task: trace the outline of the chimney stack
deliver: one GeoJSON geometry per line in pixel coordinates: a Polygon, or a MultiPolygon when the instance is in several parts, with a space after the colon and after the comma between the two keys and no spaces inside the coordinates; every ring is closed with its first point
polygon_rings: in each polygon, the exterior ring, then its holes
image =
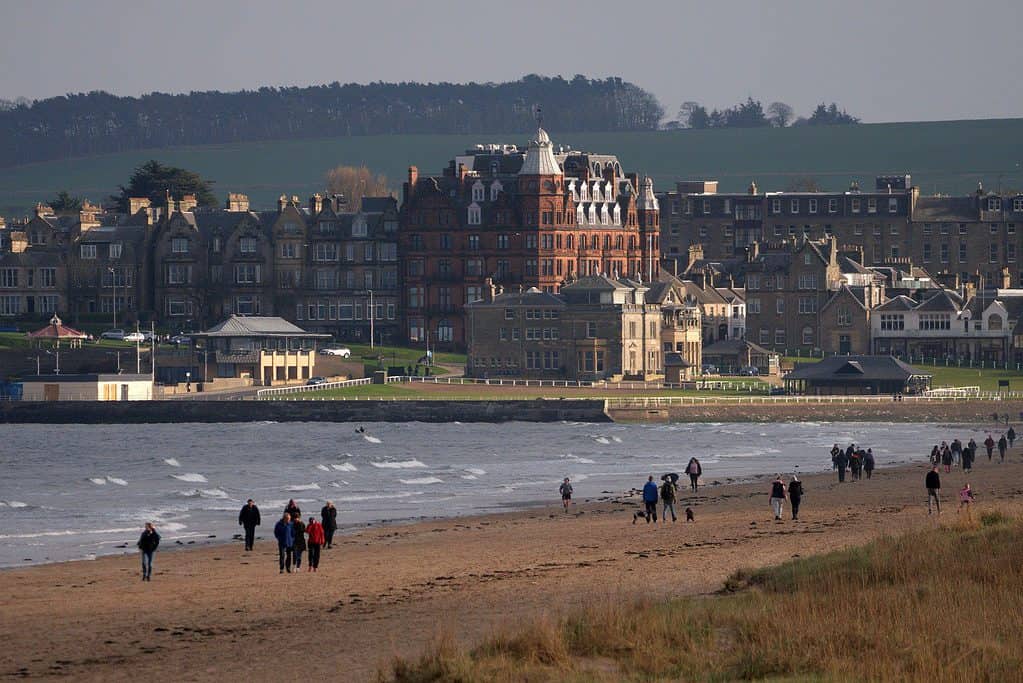
{"type": "Polygon", "coordinates": [[[232,212],[245,212],[249,211],[249,199],[246,194],[238,193],[229,193],[227,200],[227,211],[232,212]]]}
{"type": "Polygon", "coordinates": [[[282,194],[279,198],[277,204],[279,213],[282,213],[287,205],[287,197],[282,194]]]}
{"type": "Polygon", "coordinates": [[[318,193],[316,193],[310,197],[309,204],[310,212],[313,217],[321,213],[323,206],[323,197],[318,193]]]}

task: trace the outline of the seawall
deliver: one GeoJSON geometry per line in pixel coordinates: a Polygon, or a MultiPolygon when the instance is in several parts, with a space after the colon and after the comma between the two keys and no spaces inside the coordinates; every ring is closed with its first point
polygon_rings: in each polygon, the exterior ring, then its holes
{"type": "Polygon", "coordinates": [[[641,408],[615,408],[608,411],[611,419],[616,422],[861,422],[946,422],[993,423],[993,413],[1008,417],[1011,422],[1020,422],[1023,405],[1021,401],[958,400],[952,401],[908,402],[840,402],[817,403],[737,404],[727,403],[641,408]]]}
{"type": "Polygon", "coordinates": [[[16,402],[0,403],[0,423],[101,424],[220,422],[251,422],[264,421],[287,422],[501,422],[513,421],[544,422],[572,421],[583,422],[609,422],[602,400],[576,400],[538,399],[534,400],[465,401],[424,400],[420,401],[241,401],[189,400],[113,402],[16,402]]]}

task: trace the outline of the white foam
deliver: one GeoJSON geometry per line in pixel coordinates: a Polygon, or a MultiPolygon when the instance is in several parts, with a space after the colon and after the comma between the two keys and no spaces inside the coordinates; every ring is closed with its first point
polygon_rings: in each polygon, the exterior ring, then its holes
{"type": "Polygon", "coordinates": [[[341,503],[387,500],[399,498],[405,498],[422,495],[425,492],[419,491],[412,492],[399,492],[383,496],[375,494],[375,495],[352,496],[346,497],[340,497],[335,500],[341,503]]]}
{"type": "Polygon", "coordinates": [[[195,497],[206,498],[224,499],[229,497],[229,494],[225,491],[219,488],[215,488],[211,489],[195,489],[179,492],[180,495],[191,498],[195,497]]]}
{"type": "Polygon", "coordinates": [[[595,464],[595,461],[591,459],[578,456],[569,453],[558,456],[560,457],[581,464],[595,464]]]}
{"type": "Polygon", "coordinates": [[[370,443],[379,444],[383,442],[378,438],[364,433],[363,438],[370,443]]]}
{"type": "Polygon", "coordinates": [[[389,469],[423,468],[427,465],[416,459],[410,459],[412,460],[399,461],[371,462],[371,465],[378,468],[389,469]]]}
{"type": "Polygon", "coordinates": [[[108,475],[105,479],[109,482],[121,486],[127,486],[127,481],[120,478],[112,477],[108,475]]]}
{"type": "Polygon", "coordinates": [[[596,437],[595,436],[594,441],[601,444],[608,445],[611,443],[609,439],[605,437],[601,436],[600,437],[596,437]]]}
{"type": "Polygon", "coordinates": [[[331,469],[327,466],[322,464],[317,464],[316,467],[318,470],[329,472],[330,470],[331,469]]]}
{"type": "Polygon", "coordinates": [[[28,539],[42,537],[54,537],[93,534],[104,534],[125,533],[139,530],[136,526],[129,528],[118,528],[87,530],[69,530],[49,531],[30,533],[0,535],[0,540],[13,539],[28,539]]]}
{"type": "Polygon", "coordinates": [[[180,463],[177,459],[173,458],[168,458],[163,461],[168,465],[174,467],[181,467],[180,463]]]}
{"type": "Polygon", "coordinates": [[[309,483],[311,484],[296,485],[285,487],[285,490],[292,491],[319,490],[320,486],[315,483],[309,483]]]}
{"type": "Polygon", "coordinates": [[[356,466],[350,463],[343,463],[339,464],[332,464],[330,467],[337,471],[346,471],[353,472],[357,471],[356,466]]]}
{"type": "Polygon", "coordinates": [[[337,488],[343,488],[346,486],[350,486],[349,482],[342,480],[330,482],[330,486],[337,488]]]}
{"type": "Polygon", "coordinates": [[[184,524],[176,522],[165,522],[158,525],[156,525],[160,531],[169,532],[174,532],[183,530],[188,527],[184,524]]]}
{"type": "Polygon", "coordinates": [[[398,479],[402,484],[411,485],[423,485],[428,484],[443,483],[442,479],[435,477],[422,477],[424,478],[404,479],[398,479]]]}
{"type": "Polygon", "coordinates": [[[620,437],[616,436],[611,436],[612,440],[616,443],[623,443],[622,439],[620,437]]]}
{"type": "Polygon", "coordinates": [[[471,467],[464,470],[464,471],[470,474],[480,476],[487,474],[486,470],[479,468],[475,468],[471,467]]]}
{"type": "Polygon", "coordinates": [[[89,478],[89,481],[97,485],[104,485],[107,483],[105,479],[97,477],[93,478],[89,478]]]}
{"type": "Polygon", "coordinates": [[[472,474],[467,474],[465,475],[461,475],[461,478],[465,480],[477,480],[477,476],[472,474]]]}
{"type": "Polygon", "coordinates": [[[28,504],[24,502],[13,500],[9,500],[5,503],[11,508],[23,508],[28,507],[28,504]]]}
{"type": "Polygon", "coordinates": [[[172,477],[181,481],[196,483],[207,483],[208,479],[204,475],[197,473],[187,473],[182,475],[174,474],[172,477]]]}

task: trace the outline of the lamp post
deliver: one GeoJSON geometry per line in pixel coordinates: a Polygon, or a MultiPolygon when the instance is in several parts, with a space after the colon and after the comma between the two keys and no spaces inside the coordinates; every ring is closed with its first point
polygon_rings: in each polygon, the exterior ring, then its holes
{"type": "Polygon", "coordinates": [[[371,349],[375,348],[375,329],[374,325],[375,317],[375,311],[373,295],[373,289],[368,290],[369,296],[369,315],[370,323],[371,349]]]}
{"type": "Polygon", "coordinates": [[[109,267],[107,271],[111,274],[111,278],[113,290],[112,304],[113,318],[113,328],[116,329],[117,325],[116,296],[116,272],[113,267],[109,267]]]}
{"type": "Polygon", "coordinates": [[[59,362],[59,349],[55,348],[54,350],[46,350],[46,353],[55,357],[55,368],[54,373],[59,375],[60,371],[59,362]]]}

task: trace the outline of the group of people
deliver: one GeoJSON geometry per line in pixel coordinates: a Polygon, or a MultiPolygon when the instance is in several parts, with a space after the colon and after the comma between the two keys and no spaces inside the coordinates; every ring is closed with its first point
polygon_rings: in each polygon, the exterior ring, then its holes
{"type": "MultiPolygon", "coordinates": [[[[332,548],[334,534],[337,529],[337,509],[331,501],[327,501],[320,512],[320,521],[310,514],[307,522],[303,522],[301,510],[292,498],[287,504],[279,521],[275,524],[274,534],[278,547],[280,573],[291,573],[293,565],[296,571],[300,570],[304,553],[308,552],[307,568],[310,573],[318,571],[321,548],[332,548]]],[[[261,523],[260,510],[250,498],[239,512],[238,523],[245,529],[245,550],[250,551],[254,548],[255,530],[261,523]]]]}
{"type": "Polygon", "coordinates": [[[770,499],[769,500],[775,521],[781,521],[784,510],[784,504],[786,499],[790,501],[792,521],[798,521],[798,515],[803,493],[803,483],[799,480],[797,475],[793,475],[787,485],[780,473],[771,483],[770,499]]]}
{"type": "Polygon", "coordinates": [[[846,449],[842,449],[836,442],[830,452],[833,466],[838,473],[838,479],[840,483],[845,482],[846,470],[850,472],[852,481],[860,481],[865,473],[867,479],[871,478],[876,465],[874,454],[871,448],[863,449],[851,443],[846,449]]]}
{"type": "MultiPolygon", "coordinates": [[[[950,443],[944,441],[939,445],[933,447],[929,456],[930,462],[934,467],[943,466],[945,473],[951,472],[953,467],[960,467],[965,472],[970,472],[977,457],[978,443],[971,437],[965,446],[957,437],[950,443]]],[[[993,450],[997,447],[999,454],[999,462],[1003,464],[1007,452],[1012,446],[1016,436],[1014,429],[1010,426],[1007,431],[1001,434],[997,442],[989,432],[983,443],[988,461],[993,461],[993,450]]]]}
{"type": "MultiPolygon", "coordinates": [[[[677,522],[675,504],[679,497],[678,492],[678,475],[673,473],[664,475],[660,487],[650,475],[642,490],[644,505],[644,511],[642,515],[648,523],[658,521],[657,506],[658,502],[662,503],[661,521],[666,523],[670,512],[672,523],[677,522]]],[[[702,466],[697,458],[693,457],[688,463],[684,471],[690,478],[690,490],[695,494],[698,490],[700,477],[702,473],[702,466]]],[[[686,521],[693,521],[693,514],[691,508],[686,508],[686,521]]]]}

